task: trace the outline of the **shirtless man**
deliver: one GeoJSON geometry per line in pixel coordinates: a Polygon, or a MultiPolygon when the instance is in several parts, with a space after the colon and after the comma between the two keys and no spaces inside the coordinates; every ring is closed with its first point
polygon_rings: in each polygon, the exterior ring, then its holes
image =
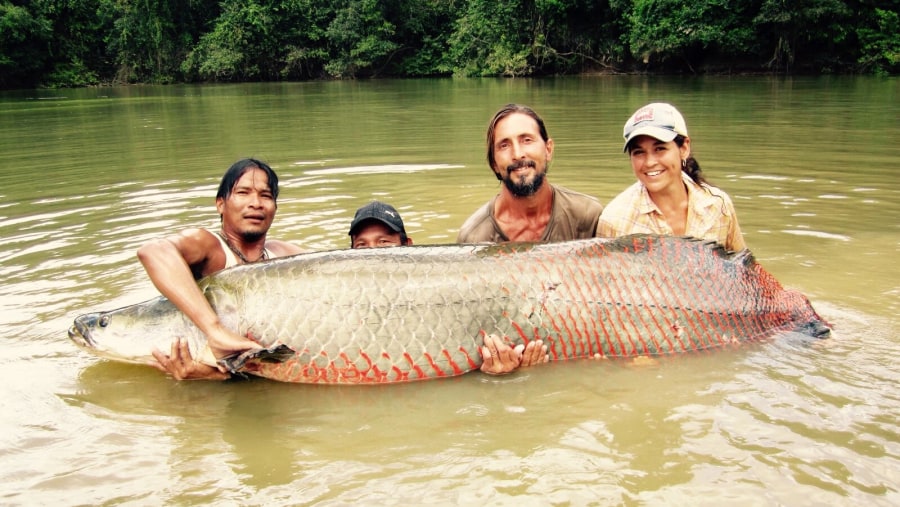
{"type": "MultiPolygon", "coordinates": [[[[217,360],[245,350],[261,347],[248,337],[239,336],[225,327],[199,289],[196,280],[228,267],[304,252],[301,248],[288,242],[266,239],[276,213],[278,192],[278,179],[276,173],[265,163],[252,159],[243,159],[233,164],[223,176],[215,200],[216,208],[221,218],[221,228],[216,231],[194,228],[143,244],[136,253],[156,288],[187,316],[207,337],[211,354],[217,360]]],[[[169,355],[155,350],[156,367],[179,380],[194,378],[227,379],[230,375],[226,371],[195,361],[185,341],[175,340],[169,355]]]]}

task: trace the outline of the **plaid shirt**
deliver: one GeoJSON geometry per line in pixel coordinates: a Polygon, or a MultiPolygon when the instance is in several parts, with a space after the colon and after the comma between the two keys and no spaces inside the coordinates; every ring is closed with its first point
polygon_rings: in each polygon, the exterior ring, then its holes
{"type": "MultiPolygon", "coordinates": [[[[736,213],[730,197],[723,191],[713,186],[696,184],[686,173],[682,172],[682,177],[688,193],[688,212],[685,235],[703,239],[716,241],[728,250],[739,251],[746,247],[738,222],[736,213]]],[[[641,182],[636,182],[617,196],[603,209],[597,229],[597,237],[615,237],[637,233],[673,235],[673,231],[641,182]]]]}

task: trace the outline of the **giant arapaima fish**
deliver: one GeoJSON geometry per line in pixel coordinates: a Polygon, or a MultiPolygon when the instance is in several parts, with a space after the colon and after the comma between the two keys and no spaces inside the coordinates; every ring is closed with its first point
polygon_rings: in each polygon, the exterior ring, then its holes
{"type": "MultiPolygon", "coordinates": [[[[226,326],[259,342],[263,352],[244,355],[229,365],[236,371],[285,382],[340,384],[392,383],[454,376],[478,369],[482,362],[479,350],[485,334],[505,335],[513,345],[543,339],[551,360],[606,357],[620,358],[674,354],[720,348],[794,331],[818,337],[828,337],[829,329],[802,293],[786,289],[757,263],[749,251],[730,253],[714,243],[686,238],[634,234],[616,239],[596,239],[547,244],[453,245],[330,251],[292,256],[223,270],[198,282],[226,326]]],[[[117,361],[151,363],[153,348],[167,352],[176,336],[187,340],[195,357],[207,350],[205,336],[164,297],[131,306],[77,317],[69,332],[70,339],[96,355],[117,361]]]]}

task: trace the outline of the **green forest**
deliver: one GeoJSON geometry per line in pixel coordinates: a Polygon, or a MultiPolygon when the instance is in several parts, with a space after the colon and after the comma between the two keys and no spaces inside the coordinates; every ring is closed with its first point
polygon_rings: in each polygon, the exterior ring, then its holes
{"type": "Polygon", "coordinates": [[[396,77],[461,76],[539,76],[590,73],[740,74],[745,73],[798,74],[861,74],[896,75],[900,69],[900,0],[298,0],[0,0],[0,88],[70,87],[139,83],[286,81],[396,77]]]}

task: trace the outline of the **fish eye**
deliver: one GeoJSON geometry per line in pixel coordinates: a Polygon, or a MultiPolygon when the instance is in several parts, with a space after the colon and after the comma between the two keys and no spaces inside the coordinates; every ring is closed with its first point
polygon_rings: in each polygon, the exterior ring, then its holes
{"type": "Polygon", "coordinates": [[[109,324],[110,319],[109,315],[102,315],[98,321],[98,325],[101,327],[107,327],[109,324]]]}

